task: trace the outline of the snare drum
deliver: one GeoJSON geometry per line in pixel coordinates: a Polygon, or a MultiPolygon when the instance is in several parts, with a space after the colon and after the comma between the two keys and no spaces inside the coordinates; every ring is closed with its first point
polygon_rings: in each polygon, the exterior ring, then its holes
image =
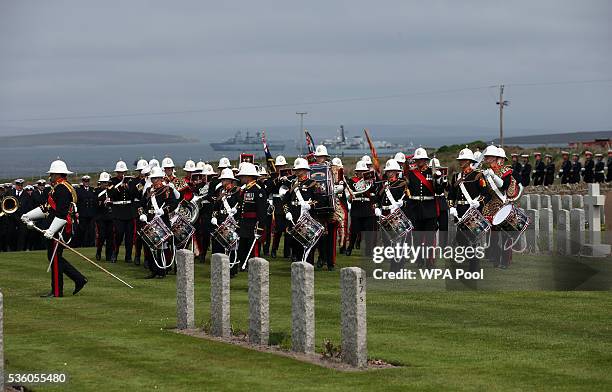
{"type": "Polygon", "coordinates": [[[323,233],[324,229],[323,225],[317,221],[308,213],[304,212],[293,226],[287,229],[287,233],[293,237],[296,240],[306,249],[314,246],[323,233]]]}
{"type": "Polygon", "coordinates": [[[480,212],[477,208],[470,207],[464,214],[457,224],[457,229],[465,231],[470,232],[474,240],[477,240],[490,231],[491,225],[487,219],[480,212]]]}
{"type": "Polygon", "coordinates": [[[156,216],[147,224],[139,231],[143,240],[151,249],[162,249],[163,243],[171,237],[172,233],[160,216],[156,216]]]}
{"type": "Polygon", "coordinates": [[[517,207],[512,204],[507,204],[500,209],[494,216],[492,222],[495,227],[507,233],[511,237],[504,246],[505,249],[509,249],[517,243],[521,235],[528,227],[530,220],[524,210],[517,207]]]}
{"type": "Polygon", "coordinates": [[[381,228],[392,242],[399,242],[404,240],[413,229],[413,225],[400,208],[398,208],[386,216],[381,216],[379,219],[379,224],[381,228]]]}
{"type": "Polygon", "coordinates": [[[218,226],[212,234],[212,237],[216,240],[227,250],[235,250],[239,237],[237,232],[238,226],[239,228],[237,221],[232,217],[234,216],[229,215],[222,224],[218,226]]]}
{"type": "Polygon", "coordinates": [[[175,238],[175,243],[179,248],[185,245],[195,232],[195,229],[191,223],[187,220],[185,216],[180,213],[176,213],[170,218],[171,226],[171,230],[175,238]]]}

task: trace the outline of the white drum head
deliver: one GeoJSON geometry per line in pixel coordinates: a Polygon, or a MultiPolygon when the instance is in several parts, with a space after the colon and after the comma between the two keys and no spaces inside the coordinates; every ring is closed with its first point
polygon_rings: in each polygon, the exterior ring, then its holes
{"type": "Polygon", "coordinates": [[[496,226],[500,224],[505,221],[505,220],[511,212],[513,207],[510,203],[500,209],[495,215],[493,218],[492,224],[496,226]]]}

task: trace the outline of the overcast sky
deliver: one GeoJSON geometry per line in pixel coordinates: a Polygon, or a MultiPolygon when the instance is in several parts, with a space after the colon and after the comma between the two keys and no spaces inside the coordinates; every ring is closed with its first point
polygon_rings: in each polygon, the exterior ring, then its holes
{"type": "Polygon", "coordinates": [[[611,1],[387,1],[194,1],[54,1],[0,0],[0,135],[59,129],[106,129],[151,130],[244,126],[253,127],[297,124],[296,110],[308,110],[307,124],[411,124],[480,126],[497,130],[496,87],[416,96],[412,93],[483,87],[507,82],[506,97],[512,102],[506,113],[506,130],[526,129],[559,131],[612,129],[612,83],[512,87],[512,83],[538,83],[601,79],[612,79],[611,1]],[[35,118],[194,110],[307,102],[408,94],[400,98],[171,115],[29,121],[7,121],[35,118]]]}

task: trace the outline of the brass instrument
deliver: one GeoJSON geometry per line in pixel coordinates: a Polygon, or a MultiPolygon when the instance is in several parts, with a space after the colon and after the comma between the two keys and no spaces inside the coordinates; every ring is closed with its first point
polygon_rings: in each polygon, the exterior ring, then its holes
{"type": "Polygon", "coordinates": [[[19,208],[19,203],[18,199],[13,196],[7,196],[3,198],[2,198],[0,202],[0,217],[4,216],[5,215],[10,215],[16,212],[19,208]]]}

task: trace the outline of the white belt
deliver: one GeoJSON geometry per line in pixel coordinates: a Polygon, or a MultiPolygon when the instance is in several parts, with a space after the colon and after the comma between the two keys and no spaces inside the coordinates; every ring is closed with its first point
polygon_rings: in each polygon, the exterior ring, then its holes
{"type": "Polygon", "coordinates": [[[362,197],[357,197],[352,199],[354,201],[371,201],[371,199],[362,197]]]}
{"type": "Polygon", "coordinates": [[[130,204],[133,202],[131,201],[113,201],[112,204],[115,205],[125,205],[130,204]]]}
{"type": "Polygon", "coordinates": [[[434,197],[432,196],[410,196],[410,199],[413,200],[417,200],[421,201],[428,200],[434,200],[434,197]]]}
{"type": "Polygon", "coordinates": [[[273,196],[271,197],[276,198],[280,198],[281,196],[280,194],[276,193],[271,195],[273,196]]]}

